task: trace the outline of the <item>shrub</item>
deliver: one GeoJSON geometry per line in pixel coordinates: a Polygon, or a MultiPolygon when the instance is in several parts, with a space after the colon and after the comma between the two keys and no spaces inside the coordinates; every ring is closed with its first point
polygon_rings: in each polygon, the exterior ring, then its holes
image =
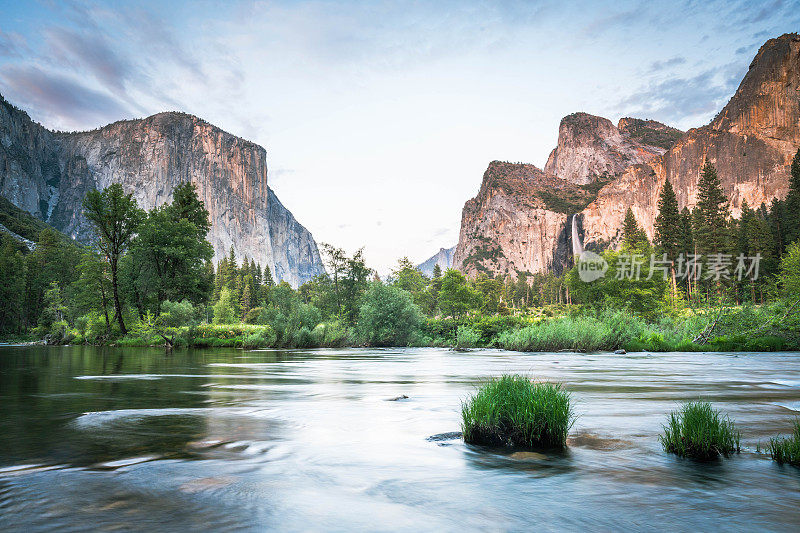
{"type": "Polygon", "coordinates": [[[274,345],[276,341],[276,335],[270,326],[263,326],[261,330],[245,335],[242,340],[241,347],[247,349],[254,349],[270,347],[274,345]]]}
{"type": "Polygon", "coordinates": [[[800,466],[800,421],[795,421],[794,427],[792,435],[786,438],[777,437],[770,439],[768,450],[773,460],[781,464],[788,464],[796,466],[800,466]]]}
{"type": "Polygon", "coordinates": [[[684,403],[678,410],[671,413],[664,429],[665,434],[660,437],[661,442],[666,452],[674,453],[680,456],[704,460],[714,459],[720,455],[727,456],[734,452],[739,452],[740,433],[736,429],[732,421],[717,410],[713,409],[709,402],[702,401],[684,403]]]}
{"type": "Polygon", "coordinates": [[[517,330],[509,331],[501,334],[498,339],[498,344],[505,349],[521,351],[543,351],[574,350],[591,351],[605,349],[609,350],[617,347],[612,329],[609,325],[593,317],[563,317],[546,321],[517,330]]]}
{"type": "Polygon", "coordinates": [[[197,309],[186,299],[180,302],[172,302],[168,300],[161,303],[161,313],[159,316],[159,322],[163,325],[169,327],[189,326],[197,323],[196,317],[197,309]]]}
{"type": "Polygon", "coordinates": [[[481,335],[473,329],[467,326],[459,326],[456,333],[454,348],[460,350],[477,347],[481,340],[481,335]]]}
{"type": "Polygon", "coordinates": [[[505,375],[497,379],[490,380],[462,405],[462,429],[465,442],[475,444],[545,448],[562,448],[566,446],[567,433],[573,422],[574,417],[570,403],[570,396],[559,384],[535,383],[521,375],[505,375]]]}
{"type": "Polygon", "coordinates": [[[377,282],[371,284],[363,298],[359,313],[358,329],[367,343],[373,346],[407,346],[419,326],[423,316],[417,305],[413,303],[410,293],[398,287],[377,282]]]}

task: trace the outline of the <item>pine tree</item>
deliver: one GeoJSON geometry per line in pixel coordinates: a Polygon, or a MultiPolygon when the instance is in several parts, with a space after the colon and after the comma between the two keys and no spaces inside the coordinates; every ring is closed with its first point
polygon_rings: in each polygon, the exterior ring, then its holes
{"type": "Polygon", "coordinates": [[[668,180],[666,180],[661,192],[658,205],[659,211],[655,221],[655,243],[658,247],[661,253],[666,253],[669,260],[674,261],[681,251],[681,217],[678,208],[677,199],[673,188],[668,180]]]}
{"type": "Polygon", "coordinates": [[[698,185],[698,198],[697,207],[698,215],[696,237],[696,243],[701,254],[705,255],[724,252],[727,247],[727,226],[730,213],[727,200],[722,189],[720,181],[714,166],[706,162],[702,169],[698,185]]]}
{"type": "Polygon", "coordinates": [[[271,272],[270,267],[267,265],[264,266],[263,279],[263,283],[266,287],[270,287],[274,286],[274,281],[271,272]]]}
{"type": "Polygon", "coordinates": [[[784,223],[785,241],[786,246],[800,239],[800,150],[798,150],[793,160],[790,173],[789,190],[785,199],[784,223]]]}
{"type": "Polygon", "coordinates": [[[623,225],[623,245],[627,247],[634,247],[647,241],[646,235],[640,227],[631,208],[628,208],[623,225]]]}
{"type": "Polygon", "coordinates": [[[679,253],[683,254],[685,259],[690,253],[693,253],[694,245],[692,229],[692,215],[688,208],[684,206],[680,216],[680,222],[679,253]]]}
{"type": "Polygon", "coordinates": [[[442,274],[441,266],[437,263],[436,263],[433,268],[433,278],[436,279],[440,278],[442,274]]]}

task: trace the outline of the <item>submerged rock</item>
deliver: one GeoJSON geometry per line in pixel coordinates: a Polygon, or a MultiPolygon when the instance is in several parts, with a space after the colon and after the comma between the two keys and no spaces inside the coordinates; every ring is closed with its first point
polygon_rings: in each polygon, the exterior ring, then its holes
{"type": "Polygon", "coordinates": [[[427,441],[436,442],[446,441],[451,440],[461,439],[463,436],[462,432],[446,432],[448,433],[443,433],[430,436],[426,438],[427,441]]]}
{"type": "Polygon", "coordinates": [[[406,399],[410,398],[407,395],[403,394],[402,395],[392,398],[387,399],[384,401],[397,401],[406,399]]]}
{"type": "Polygon", "coordinates": [[[512,453],[509,457],[516,460],[536,460],[547,459],[546,455],[540,453],[527,451],[520,451],[518,452],[512,453]]]}

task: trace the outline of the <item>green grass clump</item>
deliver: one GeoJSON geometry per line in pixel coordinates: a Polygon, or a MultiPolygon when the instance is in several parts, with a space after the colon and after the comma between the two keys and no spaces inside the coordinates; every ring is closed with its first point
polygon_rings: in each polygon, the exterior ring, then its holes
{"type": "Polygon", "coordinates": [[[773,460],[781,464],[788,464],[796,466],[800,466],[800,421],[796,421],[792,435],[787,438],[776,437],[771,439],[768,446],[768,450],[773,460]]]}
{"type": "Polygon", "coordinates": [[[454,343],[453,348],[459,350],[463,350],[477,347],[481,340],[481,334],[468,326],[459,326],[457,330],[454,343]]]}
{"type": "Polygon", "coordinates": [[[490,380],[462,405],[462,431],[465,442],[472,444],[541,448],[562,448],[566,446],[567,433],[573,422],[574,417],[570,403],[570,396],[559,384],[531,382],[528,378],[518,375],[505,375],[499,378],[490,380]]]}
{"type": "Polygon", "coordinates": [[[684,457],[688,457],[700,460],[710,460],[722,455],[727,457],[734,452],[739,452],[740,433],[736,429],[732,421],[711,406],[708,402],[702,401],[686,402],[678,410],[671,413],[667,424],[664,428],[665,433],[660,439],[665,451],[684,457]]]}
{"type": "Polygon", "coordinates": [[[549,320],[519,329],[504,332],[499,335],[498,344],[505,349],[519,351],[549,351],[566,350],[593,351],[614,348],[616,344],[612,329],[609,325],[593,317],[563,317],[549,320]]]}

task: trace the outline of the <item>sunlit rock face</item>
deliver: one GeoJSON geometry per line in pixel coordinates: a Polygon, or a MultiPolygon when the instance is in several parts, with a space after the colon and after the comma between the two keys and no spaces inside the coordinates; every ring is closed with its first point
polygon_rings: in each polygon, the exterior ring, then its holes
{"type": "Polygon", "coordinates": [[[638,140],[629,133],[635,124],[644,131],[646,123],[651,122],[656,127],[668,127],[653,121],[641,121],[636,119],[625,119],[621,123],[626,129],[622,130],[615,126],[608,119],[583,113],[575,113],[562,118],[559,129],[558,146],[551,152],[544,171],[578,185],[588,184],[598,179],[614,177],[630,165],[646,162],[663,153],[665,148],[644,144],[646,136],[640,136],[638,140]]]}
{"type": "Polygon", "coordinates": [[[1,101],[0,109],[0,194],[60,230],[82,241],[89,238],[89,228],[82,214],[81,203],[87,191],[118,183],[135,197],[141,207],[149,209],[171,200],[173,189],[183,181],[192,181],[210,213],[212,227],[209,236],[216,258],[223,256],[232,246],[238,258],[251,258],[263,265],[269,265],[276,276],[296,286],[324,271],[316,244],[308,231],[282,206],[268,186],[266,152],[262,147],[223,131],[196,117],[181,113],[161,113],[142,120],[121,121],[90,132],[66,133],[50,132],[29,119],[26,114],[1,101]]]}
{"type": "Polygon", "coordinates": [[[695,206],[700,169],[706,160],[712,163],[716,168],[734,216],[740,216],[743,200],[754,208],[775,198],[782,198],[787,194],[791,161],[800,146],[800,37],[796,34],[788,34],[768,41],[760,49],[734,96],[710,124],[690,131],[662,156],[644,165],[630,167],[616,180],[600,190],[597,200],[584,210],[586,241],[617,241],[626,209],[630,205],[649,237],[653,238],[658,196],[666,179],[670,180],[676,192],[680,208],[695,206]]]}
{"type": "Polygon", "coordinates": [[[680,208],[695,206],[700,169],[706,160],[715,164],[734,216],[739,216],[743,200],[755,207],[787,194],[790,163],[800,144],[800,36],[790,33],[763,44],[734,96],[710,124],[684,133],[653,121],[623,118],[615,128],[609,120],[580,113],[565,118],[560,125],[558,146],[551,155],[543,172],[530,165],[508,165],[500,172],[487,170],[478,196],[466,202],[453,265],[472,275],[482,272],[502,275],[523,272],[559,271],[570,264],[571,246],[564,246],[573,233],[566,225],[574,213],[584,243],[588,249],[617,245],[626,210],[630,207],[649,237],[653,238],[658,198],[665,180],[669,179],[676,192],[680,208]],[[481,267],[474,267],[470,258],[481,257],[481,267]]]}

